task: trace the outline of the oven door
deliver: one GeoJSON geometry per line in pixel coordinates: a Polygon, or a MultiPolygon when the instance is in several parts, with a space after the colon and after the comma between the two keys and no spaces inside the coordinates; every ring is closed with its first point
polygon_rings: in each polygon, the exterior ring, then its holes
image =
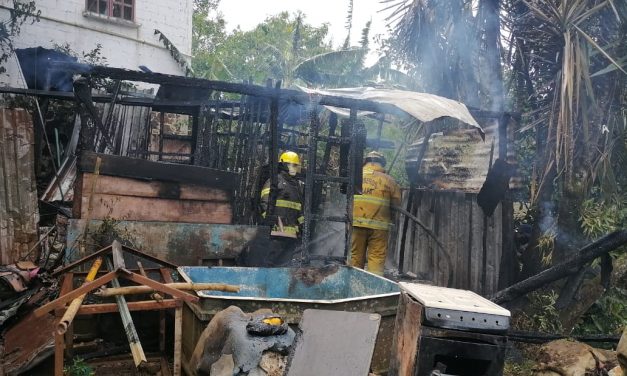
{"type": "Polygon", "coordinates": [[[421,336],[419,346],[415,376],[433,376],[437,375],[464,376],[487,376],[502,375],[503,366],[506,346],[502,346],[463,339],[440,338],[428,336],[421,336]]]}

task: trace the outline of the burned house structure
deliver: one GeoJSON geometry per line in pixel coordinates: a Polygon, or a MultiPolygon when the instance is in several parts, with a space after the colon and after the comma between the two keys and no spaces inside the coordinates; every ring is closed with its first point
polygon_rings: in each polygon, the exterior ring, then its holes
{"type": "MultiPolygon", "coordinates": [[[[374,140],[367,137],[363,120],[366,115],[375,119],[416,119],[428,126],[445,116],[470,126],[469,131],[480,135],[484,132],[473,116],[495,117],[490,113],[467,109],[463,104],[427,94],[414,105],[393,98],[409,94],[365,89],[360,93],[285,89],[270,80],[263,86],[248,83],[231,83],[62,61],[47,63],[46,74],[66,76],[73,91],[4,88],[0,91],[23,99],[31,110],[32,117],[23,110],[2,110],[23,117],[19,126],[5,114],[2,129],[19,129],[33,140],[35,128],[40,138],[41,155],[48,155],[51,175],[34,197],[33,175],[26,186],[22,177],[13,182],[31,192],[29,203],[56,214],[47,223],[49,232],[38,241],[36,234],[20,247],[10,244],[0,251],[19,250],[12,258],[35,258],[29,251],[45,243],[41,257],[51,269],[65,262],[85,262],[86,258],[116,238],[156,259],[178,265],[195,266],[232,266],[247,244],[269,236],[277,181],[272,181],[269,217],[261,218],[257,209],[260,183],[267,176],[276,176],[280,151],[295,150],[306,160],[303,177],[305,193],[301,267],[345,263],[350,245],[353,194],[359,193],[364,148],[381,144],[380,133],[374,140]],[[66,122],[67,138],[57,143],[47,123],[59,102],[72,111],[66,122]],[[336,223],[341,229],[341,242],[321,250],[315,245],[327,242],[325,223],[336,223]],[[132,82],[159,86],[153,96],[133,89],[132,82]],[[331,199],[336,210],[330,213],[324,209],[331,199]]],[[[346,287],[350,296],[328,300],[334,306],[360,310],[364,303],[382,311],[373,358],[373,369],[385,370],[390,360],[387,351],[392,340],[396,292],[386,291],[380,297],[346,287]],[[365,302],[345,303],[360,298],[360,294],[367,294],[365,302]]],[[[203,305],[182,309],[182,363],[183,367],[209,317],[217,313],[203,305]]],[[[405,231],[418,235],[420,227],[406,224],[396,232],[406,260],[439,249],[401,240],[405,231]]],[[[441,281],[441,275],[461,272],[434,258],[428,266],[435,269],[434,281],[439,285],[476,288],[459,279],[441,281]]],[[[311,275],[303,272],[298,283],[311,287],[309,279],[326,278],[325,270],[335,277],[343,273],[323,268],[311,275]]],[[[471,256],[495,266],[501,255],[486,253],[483,246],[471,256]]],[[[443,240],[454,229],[436,225],[431,235],[443,240]]],[[[413,222],[420,212],[409,202],[411,189],[404,200],[413,222]]],[[[14,148],[17,138],[4,137],[1,142],[14,148]]],[[[35,158],[33,150],[27,150],[31,168],[35,158]]],[[[359,280],[349,277],[344,283],[359,280]]],[[[338,287],[331,283],[329,292],[338,287]]],[[[259,303],[252,298],[251,307],[259,303]]],[[[299,320],[300,314],[289,319],[299,320]]]]}
{"type": "MultiPolygon", "coordinates": [[[[73,126],[53,178],[41,198],[45,201],[73,201],[72,216],[68,228],[66,257],[77,251],[70,245],[78,245],[83,232],[114,218],[134,234],[139,248],[157,250],[159,255],[180,264],[199,265],[235,258],[245,244],[262,233],[263,222],[256,212],[259,180],[263,170],[276,171],[279,151],[288,149],[297,151],[306,158],[303,250],[306,256],[305,263],[317,258],[344,262],[350,238],[351,194],[346,195],[346,205],[342,215],[326,216],[320,210],[324,185],[336,184],[342,193],[359,191],[363,150],[366,146],[365,130],[358,115],[410,117],[421,116],[384,101],[372,101],[335,93],[309,92],[283,89],[269,82],[266,86],[220,82],[66,62],[50,63],[49,75],[63,72],[85,76],[72,82],[73,92],[25,90],[6,88],[2,91],[77,103],[73,126]],[[347,224],[341,253],[318,255],[308,252],[315,222],[332,221],[347,224]],[[123,89],[125,81],[160,85],[155,97],[134,94],[123,89]],[[109,79],[110,92],[100,95],[90,86],[103,79],[109,79]],[[332,154],[337,155],[339,166],[328,169],[332,154]]],[[[455,116],[478,127],[463,105],[450,101],[457,106],[430,114],[432,118],[455,116]]],[[[44,108],[38,105],[34,118],[35,124],[48,118],[44,108]]]]}

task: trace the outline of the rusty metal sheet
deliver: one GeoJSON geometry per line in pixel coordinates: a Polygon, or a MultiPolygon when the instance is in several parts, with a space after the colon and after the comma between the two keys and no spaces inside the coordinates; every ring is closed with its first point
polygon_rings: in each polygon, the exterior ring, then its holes
{"type": "Polygon", "coordinates": [[[6,109],[0,108],[0,264],[8,264],[16,261],[28,252],[38,239],[37,226],[39,219],[34,163],[34,143],[33,124],[30,116],[25,109],[6,109]]]}
{"type": "Polygon", "coordinates": [[[1,360],[4,365],[4,370],[7,375],[22,374],[38,364],[54,352],[54,345],[55,317],[52,315],[45,315],[42,317],[35,317],[32,313],[26,317],[6,332],[4,338],[4,354],[1,360]]]}
{"type": "Polygon", "coordinates": [[[368,374],[373,353],[381,316],[377,314],[319,310],[305,310],[299,326],[302,332],[296,343],[294,353],[289,362],[287,376],[341,375],[346,376],[364,376],[368,374]]]}
{"type": "MultiPolygon", "coordinates": [[[[122,235],[133,243],[134,248],[178,265],[201,265],[211,260],[236,258],[248,241],[254,238],[264,227],[239,225],[205,224],[189,223],[138,221],[109,221],[106,226],[113,226],[115,232],[122,235]]],[[[68,224],[67,243],[68,251],[66,255],[69,261],[79,259],[78,242],[85,227],[85,219],[71,219],[68,224]]],[[[99,220],[91,220],[88,229],[91,233],[97,231],[104,222],[99,220]]]]}

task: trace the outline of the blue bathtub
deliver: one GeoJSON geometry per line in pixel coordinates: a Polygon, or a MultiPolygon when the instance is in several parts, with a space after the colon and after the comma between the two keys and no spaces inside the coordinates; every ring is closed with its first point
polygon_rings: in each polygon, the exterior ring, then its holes
{"type": "Polygon", "coordinates": [[[186,358],[190,355],[203,329],[216,313],[232,305],[238,306],[245,312],[252,312],[258,309],[267,308],[282,316],[291,324],[298,324],[305,309],[317,309],[377,313],[382,315],[371,366],[375,372],[387,371],[400,290],[395,282],[353,267],[335,265],[321,268],[259,268],[184,266],[177,268],[186,282],[197,283],[225,283],[239,286],[241,290],[237,293],[210,291],[198,291],[199,303],[186,304],[183,314],[183,352],[186,358]]]}

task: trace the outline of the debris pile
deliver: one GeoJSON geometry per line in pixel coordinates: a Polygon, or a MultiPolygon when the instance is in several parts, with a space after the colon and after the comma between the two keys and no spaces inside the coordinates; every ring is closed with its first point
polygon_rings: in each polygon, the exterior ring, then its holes
{"type": "Polygon", "coordinates": [[[215,315],[202,334],[190,359],[188,372],[193,375],[205,374],[229,376],[233,375],[248,374],[267,375],[270,369],[272,373],[277,374],[282,366],[295,338],[295,333],[282,318],[267,309],[259,310],[247,315],[239,307],[231,306],[215,315]],[[265,371],[262,367],[262,360],[266,354],[263,364],[265,371]],[[274,353],[271,357],[268,353],[274,353]]]}

